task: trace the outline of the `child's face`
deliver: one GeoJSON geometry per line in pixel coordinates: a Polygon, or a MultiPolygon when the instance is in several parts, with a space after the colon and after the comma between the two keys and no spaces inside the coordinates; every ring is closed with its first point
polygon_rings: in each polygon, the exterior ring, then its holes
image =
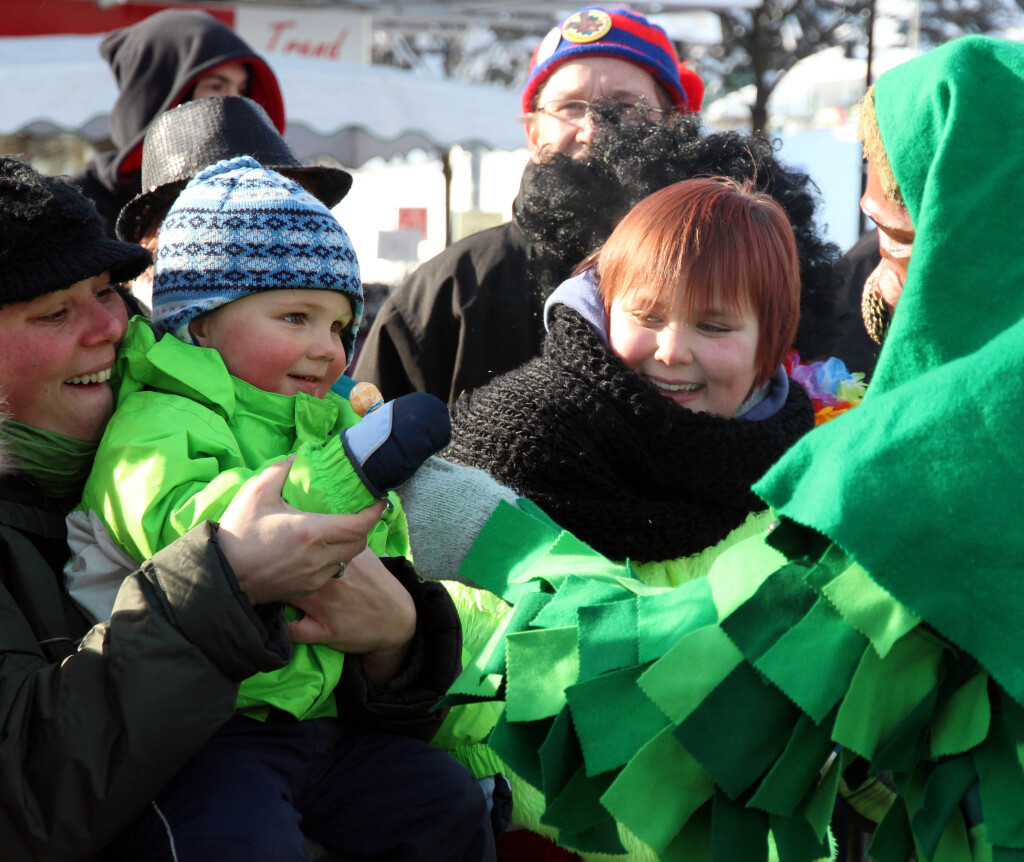
{"type": "Polygon", "coordinates": [[[344,371],[346,357],[341,335],[352,321],[351,305],[346,295],[330,290],[300,289],[280,289],[253,294],[231,302],[192,322],[191,331],[200,345],[218,350],[231,374],[265,391],[286,395],[294,395],[301,391],[322,399],[344,371]]]}
{"type": "Polygon", "coordinates": [[[708,310],[688,317],[676,309],[657,308],[648,311],[635,295],[626,292],[612,302],[609,317],[609,339],[612,350],[625,365],[639,374],[667,397],[693,412],[707,412],[727,418],[731,417],[746,399],[754,386],[756,355],[758,340],[758,321],[752,311],[708,310]]]}

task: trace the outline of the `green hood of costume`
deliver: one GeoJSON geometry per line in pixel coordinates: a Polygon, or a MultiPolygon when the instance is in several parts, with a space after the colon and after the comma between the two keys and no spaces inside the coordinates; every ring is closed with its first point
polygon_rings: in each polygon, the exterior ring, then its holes
{"type": "Polygon", "coordinates": [[[1024,475],[1021,440],[1024,427],[1024,259],[1018,210],[1024,198],[1024,44],[971,36],[947,44],[886,73],[876,84],[876,111],[881,137],[916,230],[908,277],[872,383],[860,407],[805,436],[754,489],[781,515],[821,532],[845,549],[878,583],[947,638],[982,661],[1017,700],[1024,703],[1024,640],[1017,634],[1024,600],[1024,533],[1020,517],[1024,475]]]}

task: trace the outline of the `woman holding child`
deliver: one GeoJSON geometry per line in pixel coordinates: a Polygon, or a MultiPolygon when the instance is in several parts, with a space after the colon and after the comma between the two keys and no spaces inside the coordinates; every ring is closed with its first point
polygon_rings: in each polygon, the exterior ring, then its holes
{"type": "MultiPolygon", "coordinates": [[[[355,683],[335,693],[340,712],[353,724],[407,723],[421,733],[427,710],[450,678],[440,666],[457,651],[458,630],[429,623],[445,613],[443,593],[413,586],[412,595],[375,558],[357,557],[383,511],[380,503],[353,515],[306,514],[284,504],[280,496],[289,468],[288,462],[273,463],[234,497],[216,524],[205,520],[162,549],[119,585],[111,619],[90,627],[63,589],[61,570],[67,558],[64,516],[77,502],[114,404],[110,370],[128,322],[124,305],[110,282],[130,279],[150,262],[147,251],[105,238],[94,208],[67,182],[43,177],[13,158],[0,158],[0,378],[8,415],[2,429],[9,462],[0,481],[0,602],[4,614],[0,706],[4,744],[0,757],[0,842],[10,859],[91,859],[143,812],[156,794],[235,713],[239,685],[247,677],[284,666],[292,651],[281,603],[317,593],[323,598],[316,613],[304,618],[305,638],[331,643],[348,652],[355,683]],[[382,678],[364,675],[360,667],[380,655],[387,664],[396,653],[407,658],[382,678]],[[349,563],[344,579],[332,580],[349,563]]],[[[210,840],[205,848],[177,858],[230,858],[223,844],[210,840]]],[[[392,842],[394,835],[360,820],[359,835],[392,842]]],[[[437,815],[449,812],[453,801],[438,790],[437,815]]],[[[301,847],[271,854],[274,859],[303,858],[301,847]]],[[[250,847],[239,858],[259,858],[250,847]]]]}

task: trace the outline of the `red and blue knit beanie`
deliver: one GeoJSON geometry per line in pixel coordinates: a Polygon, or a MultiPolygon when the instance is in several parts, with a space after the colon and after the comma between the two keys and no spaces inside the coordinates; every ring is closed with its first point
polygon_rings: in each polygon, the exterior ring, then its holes
{"type": "Polygon", "coordinates": [[[674,46],[664,30],[640,15],[621,7],[607,10],[597,6],[588,6],[576,12],[550,31],[537,47],[530,62],[528,79],[522,95],[522,109],[525,115],[535,110],[534,100],[547,79],[562,65],[571,61],[596,56],[602,56],[621,59],[636,65],[652,75],[668,92],[677,110],[681,113],[700,110],[704,92],[703,80],[687,64],[679,62],[674,46]]]}

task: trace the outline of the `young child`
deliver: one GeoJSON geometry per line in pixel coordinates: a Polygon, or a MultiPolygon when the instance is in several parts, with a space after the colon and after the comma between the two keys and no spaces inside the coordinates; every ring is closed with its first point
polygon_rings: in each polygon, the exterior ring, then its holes
{"type": "MultiPolygon", "coordinates": [[[[120,564],[147,558],[201,520],[217,520],[238,491],[270,464],[294,455],[283,494],[285,501],[304,511],[356,512],[383,496],[449,439],[446,407],[423,393],[378,407],[361,421],[348,403],[330,390],[350,360],[363,303],[358,264],[348,236],[327,208],[294,182],[242,156],[217,163],[196,175],[175,201],[160,232],[155,266],[153,326],[135,317],[119,351],[117,408],[100,447],[79,508],[69,520],[76,557],[67,569],[71,594],[94,619],[109,619],[120,564]]],[[[248,678],[238,691],[238,715],[160,796],[161,819],[171,820],[176,840],[202,842],[203,820],[217,822],[207,814],[193,818],[184,802],[200,792],[205,812],[238,804],[225,789],[223,752],[239,750],[239,738],[250,736],[254,760],[278,758],[266,734],[287,736],[295,725],[310,726],[309,734],[354,733],[350,722],[330,722],[330,730],[315,730],[316,721],[339,716],[334,693],[342,678],[344,654],[324,644],[292,644],[293,655],[285,669],[248,678]]],[[[367,543],[379,556],[408,556],[407,530],[401,509],[394,498],[367,543]]],[[[338,834],[341,811],[326,820],[317,840],[334,848],[347,846],[338,834]]],[[[304,814],[300,796],[273,790],[269,796],[304,814]]],[[[448,764],[437,763],[437,778],[453,787],[448,764]]],[[[139,854],[147,838],[125,851],[139,854]]],[[[261,793],[258,780],[244,795],[261,793]]],[[[315,780],[300,769],[301,783],[315,780]]],[[[436,754],[417,753],[429,763],[436,754]]]]}

